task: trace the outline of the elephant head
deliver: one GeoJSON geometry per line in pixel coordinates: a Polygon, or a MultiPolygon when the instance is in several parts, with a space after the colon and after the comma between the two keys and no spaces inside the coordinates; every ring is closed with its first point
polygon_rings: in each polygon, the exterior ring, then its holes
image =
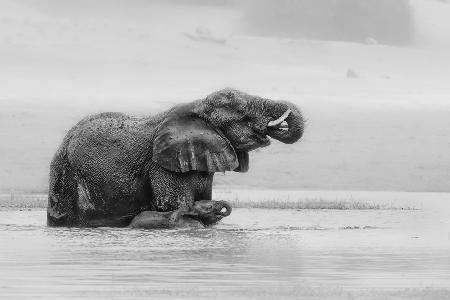
{"type": "Polygon", "coordinates": [[[218,222],[224,217],[230,216],[232,210],[231,206],[225,201],[200,200],[195,202],[191,208],[190,206],[188,213],[184,214],[201,222],[205,225],[210,225],[218,222]]]}
{"type": "Polygon", "coordinates": [[[249,163],[248,152],[270,144],[270,137],[287,144],[291,144],[299,140],[303,134],[304,122],[301,112],[294,104],[284,101],[276,101],[255,96],[231,89],[225,89],[209,95],[204,99],[187,104],[177,106],[168,112],[156,132],[153,145],[153,160],[166,169],[176,172],[202,171],[211,173],[216,172],[234,171],[247,172],[249,163]]]}

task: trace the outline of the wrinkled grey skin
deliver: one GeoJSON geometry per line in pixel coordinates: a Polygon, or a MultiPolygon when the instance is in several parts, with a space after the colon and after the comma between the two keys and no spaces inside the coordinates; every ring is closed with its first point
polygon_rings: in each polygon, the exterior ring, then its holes
{"type": "Polygon", "coordinates": [[[169,212],[145,211],[142,212],[135,217],[133,219],[129,226],[131,228],[149,229],[170,228],[201,228],[215,223],[223,218],[231,214],[231,207],[226,201],[201,200],[195,202],[192,207],[181,205],[177,210],[169,212]]]}
{"type": "Polygon", "coordinates": [[[211,200],[213,176],[215,172],[236,171],[245,173],[248,169],[248,151],[270,145],[269,136],[289,145],[300,139],[303,133],[304,121],[298,108],[290,102],[270,100],[231,89],[224,89],[209,95],[204,99],[176,106],[168,111],[145,118],[136,118],[120,113],[101,113],[83,119],[68,132],[51,163],[47,218],[49,226],[108,226],[123,227],[128,226],[134,217],[146,210],[164,212],[174,211],[183,203],[190,208],[198,200],[211,200]],[[268,122],[275,120],[284,114],[288,108],[292,111],[286,119],[289,129],[268,127],[268,122]]]}

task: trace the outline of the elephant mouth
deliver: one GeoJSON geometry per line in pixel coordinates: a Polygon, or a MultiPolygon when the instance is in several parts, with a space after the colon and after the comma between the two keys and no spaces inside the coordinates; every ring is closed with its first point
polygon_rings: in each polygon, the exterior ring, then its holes
{"type": "Polygon", "coordinates": [[[304,120],[302,116],[300,111],[293,105],[288,103],[281,103],[281,106],[279,108],[278,115],[271,117],[277,117],[277,119],[267,122],[267,131],[269,136],[274,139],[286,144],[292,144],[299,140],[302,137],[304,128],[304,120]]]}
{"type": "Polygon", "coordinates": [[[287,124],[285,120],[290,115],[291,111],[291,110],[289,107],[278,119],[268,122],[267,126],[270,127],[274,127],[279,126],[284,123],[283,122],[287,124]]]}
{"type": "Polygon", "coordinates": [[[277,133],[281,134],[286,132],[289,131],[289,126],[286,121],[284,121],[278,125],[270,127],[267,128],[269,136],[270,136],[271,133],[277,133]]]}
{"type": "Polygon", "coordinates": [[[291,112],[291,109],[287,109],[278,119],[271,121],[268,122],[267,127],[268,135],[271,136],[271,134],[284,134],[289,131],[289,125],[286,121],[291,112]]]}
{"type": "Polygon", "coordinates": [[[270,145],[270,140],[267,135],[271,136],[270,135],[270,133],[268,129],[267,133],[263,133],[255,132],[255,140],[257,141],[256,146],[256,148],[262,147],[266,147],[266,146],[270,145]]]}

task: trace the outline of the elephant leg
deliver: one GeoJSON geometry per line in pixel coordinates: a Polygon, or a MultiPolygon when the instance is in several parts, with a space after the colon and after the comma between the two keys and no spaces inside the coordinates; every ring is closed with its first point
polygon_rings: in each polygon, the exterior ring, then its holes
{"type": "Polygon", "coordinates": [[[49,226],[70,226],[77,225],[77,216],[78,210],[76,204],[76,200],[78,196],[76,179],[75,178],[75,174],[69,164],[67,157],[64,153],[64,149],[59,149],[54,158],[51,165],[49,191],[47,211],[47,222],[49,226]]]}
{"type": "Polygon", "coordinates": [[[149,177],[152,190],[153,197],[152,201],[157,211],[173,211],[178,209],[182,205],[192,206],[195,201],[202,199],[210,199],[211,195],[213,174],[204,172],[198,172],[194,171],[183,173],[172,172],[165,169],[154,163],[151,168],[149,177]]]}

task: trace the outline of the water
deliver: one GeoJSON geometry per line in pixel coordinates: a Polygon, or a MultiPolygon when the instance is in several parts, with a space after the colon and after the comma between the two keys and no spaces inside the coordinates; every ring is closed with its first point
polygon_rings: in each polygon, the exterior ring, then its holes
{"type": "Polygon", "coordinates": [[[49,228],[45,226],[45,209],[0,208],[0,298],[11,299],[19,298],[38,299],[83,298],[87,299],[174,298],[295,298],[299,297],[314,298],[398,298],[409,297],[438,299],[450,297],[450,220],[446,199],[424,199],[422,209],[414,210],[389,209],[375,210],[309,210],[236,208],[229,217],[213,228],[190,230],[138,230],[107,228],[86,229],[68,228],[49,228]]]}

